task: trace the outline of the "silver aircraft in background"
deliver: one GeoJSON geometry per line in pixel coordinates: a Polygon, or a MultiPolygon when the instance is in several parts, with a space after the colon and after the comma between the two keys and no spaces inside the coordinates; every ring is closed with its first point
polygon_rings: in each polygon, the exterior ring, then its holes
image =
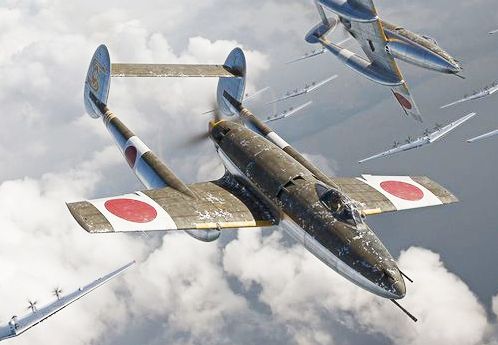
{"type": "Polygon", "coordinates": [[[302,88],[289,91],[286,92],[282,97],[275,99],[268,103],[268,104],[272,104],[284,101],[285,100],[292,98],[309,93],[323,86],[329,82],[337,78],[338,76],[339,75],[334,75],[330,77],[321,81],[308,83],[302,88]]]}
{"type": "Polygon", "coordinates": [[[467,140],[468,143],[471,143],[483,140],[491,137],[496,136],[498,135],[498,129],[492,131],[481,135],[467,140]]]}
{"type": "Polygon", "coordinates": [[[275,115],[269,116],[268,115],[267,119],[263,122],[266,123],[279,120],[290,117],[308,106],[312,104],[312,100],[307,102],[301,105],[295,107],[291,107],[275,115]]]}
{"type": "Polygon", "coordinates": [[[424,135],[413,140],[408,139],[406,143],[401,145],[397,142],[394,143],[393,148],[378,154],[369,157],[361,160],[360,159],[359,163],[363,163],[378,158],[390,156],[395,154],[413,149],[419,148],[433,143],[439,140],[458,127],[476,115],[475,113],[471,113],[443,127],[436,125],[435,129],[432,133],[428,130],[425,131],[424,135]]]}
{"type": "Polygon", "coordinates": [[[473,100],[475,100],[487,97],[492,95],[498,91],[498,82],[496,81],[491,84],[491,85],[487,86],[480,90],[476,91],[471,95],[465,95],[464,98],[458,100],[448,104],[442,106],[441,109],[443,109],[457,104],[462,103],[473,100]]]}
{"type": "Polygon", "coordinates": [[[440,48],[436,40],[430,37],[414,33],[400,26],[391,24],[379,18],[372,0],[315,0],[316,5],[322,21],[311,29],[305,38],[308,43],[320,44],[349,67],[374,82],[390,87],[395,97],[406,113],[422,123],[422,118],[395,60],[398,59],[420,67],[442,73],[458,75],[463,70],[458,61],[440,48]],[[334,29],[339,24],[358,42],[366,56],[366,58],[328,40],[325,36],[334,29]],[[327,17],[324,8],[332,12],[338,17],[327,17]]]}
{"type": "Polygon", "coordinates": [[[497,29],[490,31],[489,34],[492,35],[498,33],[498,29],[497,29]]]}
{"type": "Polygon", "coordinates": [[[51,303],[45,306],[38,308],[37,305],[37,301],[28,301],[29,304],[28,309],[32,312],[20,317],[14,315],[6,325],[0,325],[0,341],[17,336],[40,323],[82,297],[96,289],[122,273],[136,262],[133,261],[122,267],[102,277],[83,287],[81,287],[74,291],[64,296],[60,288],[55,288],[53,294],[56,299],[51,303]]]}

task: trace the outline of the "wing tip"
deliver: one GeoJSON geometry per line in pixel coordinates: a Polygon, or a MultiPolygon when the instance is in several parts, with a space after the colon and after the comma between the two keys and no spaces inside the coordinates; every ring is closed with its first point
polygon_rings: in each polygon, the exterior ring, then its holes
{"type": "Polygon", "coordinates": [[[460,201],[454,194],[444,187],[438,183],[426,176],[416,176],[410,178],[429,190],[432,193],[444,204],[449,204],[456,203],[460,201]]]}
{"type": "Polygon", "coordinates": [[[81,201],[83,202],[66,203],[67,208],[75,220],[86,232],[91,233],[114,232],[112,226],[97,208],[90,203],[86,201],[81,201]]]}

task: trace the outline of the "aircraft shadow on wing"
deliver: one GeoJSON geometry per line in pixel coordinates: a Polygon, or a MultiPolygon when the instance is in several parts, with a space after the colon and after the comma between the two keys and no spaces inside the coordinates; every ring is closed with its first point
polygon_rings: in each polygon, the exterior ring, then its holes
{"type": "Polygon", "coordinates": [[[375,159],[379,158],[386,157],[406,151],[422,147],[433,143],[441,139],[462,124],[469,120],[477,114],[471,113],[445,126],[436,125],[433,131],[426,130],[423,136],[414,139],[408,138],[404,144],[400,144],[399,142],[395,142],[392,148],[388,150],[361,160],[357,163],[363,163],[375,159]]]}

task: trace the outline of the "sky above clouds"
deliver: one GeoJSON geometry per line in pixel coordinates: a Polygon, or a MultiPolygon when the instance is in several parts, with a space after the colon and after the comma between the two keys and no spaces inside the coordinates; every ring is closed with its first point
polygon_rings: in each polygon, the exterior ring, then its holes
{"type": "MultiPolygon", "coordinates": [[[[455,1],[376,1],[383,18],[432,37],[464,63],[466,81],[399,64],[427,121],[421,126],[404,117],[389,91],[360,77],[328,55],[290,66],[283,63],[311,49],[302,37],[318,19],[313,4],[308,0],[276,1],[116,1],[4,0],[0,2],[0,100],[2,115],[0,130],[0,232],[0,260],[3,273],[0,283],[0,320],[5,321],[27,307],[26,298],[37,298],[42,304],[54,298],[49,293],[57,284],[69,291],[135,258],[139,263],[126,274],[10,343],[93,344],[346,344],[498,344],[498,299],[496,183],[496,140],[470,145],[463,140],[498,127],[495,98],[440,111],[439,107],[497,78],[498,37],[489,37],[485,32],[498,27],[498,11],[494,0],[455,1]],[[232,48],[240,45],[247,55],[249,92],[270,85],[272,90],[247,105],[262,117],[306,100],[301,99],[273,107],[264,105],[270,98],[310,82],[338,73],[340,77],[310,96],[314,103],[299,116],[274,124],[275,130],[329,173],[352,177],[362,173],[427,175],[451,189],[462,201],[458,205],[369,218],[369,223],[416,283],[410,284],[403,304],[421,320],[415,325],[391,305],[345,281],[276,228],[224,233],[218,242],[205,244],[181,233],[165,235],[102,236],[86,234],[72,219],[63,202],[119,194],[142,188],[127,166],[101,124],[85,115],[82,98],[83,82],[92,53],[101,42],[108,46],[113,62],[221,63],[232,48]],[[423,150],[360,166],[355,161],[435,125],[453,120],[475,110],[479,115],[443,142],[423,150]]],[[[211,108],[217,80],[119,80],[112,81],[109,105],[185,182],[217,179],[223,171],[209,142],[191,144],[189,139],[206,131],[208,118],[199,114],[211,108]]],[[[336,31],[330,38],[342,40],[342,34],[336,31]]]]}

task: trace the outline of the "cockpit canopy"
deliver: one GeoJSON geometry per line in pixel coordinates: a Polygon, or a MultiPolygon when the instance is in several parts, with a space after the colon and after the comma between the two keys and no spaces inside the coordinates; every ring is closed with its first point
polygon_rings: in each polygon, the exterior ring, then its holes
{"type": "Polygon", "coordinates": [[[340,221],[354,226],[358,226],[364,224],[363,219],[360,212],[354,205],[351,200],[339,191],[333,188],[320,184],[316,184],[316,191],[320,201],[328,210],[330,210],[335,218],[340,221]]]}

